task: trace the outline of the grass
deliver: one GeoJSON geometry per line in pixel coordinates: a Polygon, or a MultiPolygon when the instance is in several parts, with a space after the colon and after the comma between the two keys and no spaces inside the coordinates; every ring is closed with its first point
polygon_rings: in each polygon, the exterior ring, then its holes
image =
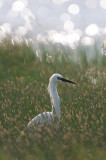
{"type": "Polygon", "coordinates": [[[89,57],[89,48],[78,46],[75,52],[67,46],[62,46],[59,44],[49,44],[48,46],[44,44],[39,44],[39,55],[37,49],[33,50],[31,46],[28,46],[24,43],[18,44],[14,44],[9,40],[4,40],[0,45],[0,116],[0,160],[12,160],[16,159],[23,160],[45,160],[49,159],[58,160],[96,160],[106,160],[105,147],[105,80],[106,74],[105,69],[106,61],[106,57],[100,54],[98,49],[95,47],[92,58],[89,57]],[[51,111],[51,106],[49,96],[47,91],[48,81],[50,77],[53,73],[59,73],[77,83],[76,85],[64,84],[58,84],[58,90],[61,101],[61,119],[60,123],[52,126],[48,125],[38,129],[32,136],[25,129],[30,120],[39,113],[46,111],[51,111]]]}

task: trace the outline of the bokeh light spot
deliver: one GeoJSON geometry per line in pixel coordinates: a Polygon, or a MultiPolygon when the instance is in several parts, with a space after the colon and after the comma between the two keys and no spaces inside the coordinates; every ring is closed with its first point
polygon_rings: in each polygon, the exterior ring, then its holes
{"type": "Polygon", "coordinates": [[[94,36],[98,34],[99,33],[99,29],[97,25],[95,24],[90,24],[86,29],[85,31],[87,35],[92,36],[94,36]]]}
{"type": "Polygon", "coordinates": [[[48,33],[49,40],[50,40],[55,43],[60,43],[64,45],[68,44],[70,47],[74,46],[74,44],[80,40],[81,34],[80,36],[81,32],[79,35],[79,31],[78,33],[79,30],[74,30],[69,33],[67,33],[62,31],[58,33],[58,32],[54,30],[50,30],[48,33]]]}
{"type": "Polygon", "coordinates": [[[12,6],[12,10],[16,12],[18,12],[22,11],[25,7],[25,5],[22,1],[18,0],[14,2],[12,6]]]}
{"type": "Polygon", "coordinates": [[[81,38],[82,34],[82,31],[79,29],[75,29],[75,31],[81,38]]]}
{"type": "Polygon", "coordinates": [[[69,13],[74,14],[78,14],[80,10],[79,6],[76,4],[71,4],[68,8],[69,13]]]}
{"type": "Polygon", "coordinates": [[[62,13],[60,16],[60,20],[64,22],[65,21],[70,20],[70,15],[67,13],[62,13]]]}
{"type": "Polygon", "coordinates": [[[93,9],[97,7],[97,0],[86,0],[86,2],[85,3],[88,8],[93,9]]]}
{"type": "Polygon", "coordinates": [[[57,33],[53,35],[53,39],[55,43],[56,42],[64,44],[64,35],[61,34],[61,33],[57,33]]]}
{"type": "Polygon", "coordinates": [[[79,33],[76,33],[74,30],[72,33],[66,36],[66,40],[68,44],[78,42],[80,38],[81,37],[77,34],[79,33]]]}
{"type": "Polygon", "coordinates": [[[101,0],[100,2],[100,6],[104,9],[106,9],[106,0],[101,0]]]}
{"type": "Polygon", "coordinates": [[[72,31],[74,27],[74,23],[71,21],[65,21],[64,25],[64,29],[68,32],[72,31]]]}

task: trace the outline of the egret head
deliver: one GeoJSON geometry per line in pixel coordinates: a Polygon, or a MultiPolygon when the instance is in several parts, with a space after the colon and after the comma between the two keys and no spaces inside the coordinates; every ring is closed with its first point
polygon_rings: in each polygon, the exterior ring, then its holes
{"type": "Polygon", "coordinates": [[[77,83],[71,81],[64,78],[59,74],[53,74],[50,78],[50,82],[55,82],[53,83],[61,82],[61,81],[75,84],[77,83]]]}

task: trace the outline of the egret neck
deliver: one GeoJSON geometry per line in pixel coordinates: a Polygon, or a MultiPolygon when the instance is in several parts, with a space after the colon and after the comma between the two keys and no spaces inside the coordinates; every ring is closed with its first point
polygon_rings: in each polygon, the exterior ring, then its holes
{"type": "Polygon", "coordinates": [[[55,116],[56,114],[57,119],[60,120],[60,103],[59,96],[57,90],[57,86],[56,82],[52,81],[50,81],[49,84],[48,88],[49,90],[51,100],[52,106],[52,110],[54,118],[55,116]]]}

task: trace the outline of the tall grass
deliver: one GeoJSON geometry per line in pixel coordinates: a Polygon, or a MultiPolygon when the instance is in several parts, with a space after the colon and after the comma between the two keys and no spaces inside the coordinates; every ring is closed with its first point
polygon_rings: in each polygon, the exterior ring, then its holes
{"type": "Polygon", "coordinates": [[[33,50],[31,46],[24,43],[18,44],[14,44],[9,40],[5,40],[0,45],[0,160],[8,160],[12,159],[27,160],[42,160],[51,159],[61,160],[59,159],[76,160],[103,160],[106,158],[105,151],[105,129],[104,125],[105,121],[105,92],[105,80],[106,74],[105,69],[106,61],[106,57],[100,54],[98,49],[94,47],[92,59],[89,55],[90,49],[79,45],[75,51],[71,50],[68,46],[63,46],[59,44],[49,44],[48,46],[44,44],[39,44],[39,49],[33,50]],[[41,128],[37,128],[36,132],[32,136],[27,132],[26,127],[30,120],[39,113],[46,111],[51,111],[50,99],[47,91],[48,81],[50,77],[54,73],[59,73],[78,83],[74,86],[69,84],[58,84],[58,90],[61,100],[61,120],[59,124],[47,125],[41,128]]]}

